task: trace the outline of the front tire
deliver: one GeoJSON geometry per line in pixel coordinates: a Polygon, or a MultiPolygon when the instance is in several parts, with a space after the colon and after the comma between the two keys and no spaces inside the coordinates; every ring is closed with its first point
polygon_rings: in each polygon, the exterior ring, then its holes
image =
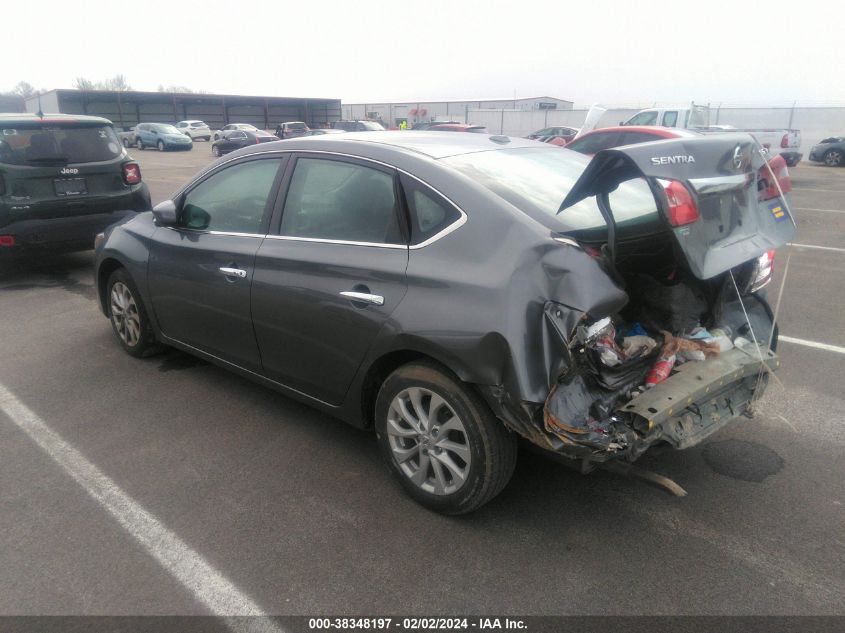
{"type": "Polygon", "coordinates": [[[142,140],[139,137],[137,140],[137,146],[139,150],[144,150],[145,148],[145,147],[142,140]]]}
{"type": "Polygon", "coordinates": [[[212,148],[212,152],[215,157],[219,157],[223,155],[218,145],[213,145],[212,148]]]}
{"type": "Polygon", "coordinates": [[[113,272],[109,278],[107,285],[108,315],[114,332],[122,348],[129,354],[136,357],[141,357],[159,350],[161,346],[157,343],[150,323],[136,286],[127,271],[122,267],[113,272]]]}
{"type": "Polygon", "coordinates": [[[158,149],[160,152],[164,152],[166,148],[164,142],[160,140],[159,140],[157,145],[158,149]]]}
{"type": "Polygon", "coordinates": [[[517,451],[517,439],[493,414],[482,398],[451,373],[434,364],[413,363],[399,368],[386,379],[378,394],[375,410],[375,425],[381,451],[391,472],[409,495],[425,507],[440,513],[456,515],[474,511],[495,497],[510,480],[515,466],[517,451]]]}
{"type": "Polygon", "coordinates": [[[122,143],[125,148],[129,148],[132,146],[127,138],[123,138],[125,139],[122,139],[122,143]]]}
{"type": "Polygon", "coordinates": [[[831,167],[837,167],[842,165],[845,160],[845,153],[841,150],[836,149],[832,149],[825,153],[823,159],[825,164],[831,167]]]}

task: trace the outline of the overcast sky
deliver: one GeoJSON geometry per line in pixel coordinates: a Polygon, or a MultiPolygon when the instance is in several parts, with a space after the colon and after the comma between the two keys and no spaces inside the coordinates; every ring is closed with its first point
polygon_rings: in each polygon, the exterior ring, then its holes
{"type": "Polygon", "coordinates": [[[0,90],[10,90],[20,79],[44,89],[73,87],[76,76],[99,80],[123,73],[133,89],[146,90],[174,84],[215,93],[341,98],[346,103],[411,100],[552,95],[584,105],[594,103],[635,105],[656,102],[845,102],[845,47],[840,33],[845,13],[841,0],[660,1],[627,0],[475,2],[420,0],[333,1],[103,2],[4,2],[0,90]]]}

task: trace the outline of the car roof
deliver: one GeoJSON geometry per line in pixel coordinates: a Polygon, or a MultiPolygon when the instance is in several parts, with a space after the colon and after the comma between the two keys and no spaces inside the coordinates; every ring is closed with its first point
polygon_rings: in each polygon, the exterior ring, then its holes
{"type": "Polygon", "coordinates": [[[112,125],[111,121],[102,117],[84,115],[64,114],[45,114],[42,116],[32,113],[0,113],[0,122],[4,123],[17,122],[25,123],[54,122],[72,122],[107,125],[112,125]]]}
{"type": "Polygon", "coordinates": [[[376,132],[359,132],[352,135],[322,135],[302,137],[263,144],[251,148],[251,152],[277,151],[282,148],[288,150],[309,150],[338,152],[367,153],[363,145],[372,148],[393,149],[400,152],[421,154],[436,159],[462,154],[505,149],[532,148],[555,149],[537,141],[499,135],[475,134],[443,134],[438,132],[418,131],[380,131],[376,132]]]}

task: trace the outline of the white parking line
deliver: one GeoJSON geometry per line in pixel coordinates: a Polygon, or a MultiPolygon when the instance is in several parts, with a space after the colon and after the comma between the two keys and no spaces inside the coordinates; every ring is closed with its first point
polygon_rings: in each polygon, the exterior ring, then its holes
{"type": "Polygon", "coordinates": [[[794,247],[811,249],[824,250],[838,252],[845,252],[845,248],[830,247],[826,246],[813,245],[794,243],[789,243],[789,245],[794,247]]]}
{"type": "Polygon", "coordinates": [[[822,212],[842,214],[845,213],[845,210],[826,209],[812,208],[794,207],[795,210],[803,211],[822,212]]]}
{"type": "MultiPolygon", "coordinates": [[[[42,449],[130,534],[166,570],[214,614],[220,616],[264,616],[264,611],[202,556],[166,527],[152,514],[134,500],[76,449],[55,432],[7,388],[0,383],[0,408],[13,423],[25,433],[42,449]]],[[[232,618],[226,622],[232,629],[282,632],[274,623],[262,617],[258,619],[248,618],[232,618]]]]}
{"type": "Polygon", "coordinates": [[[808,191],[820,192],[831,193],[840,193],[845,194],[845,190],[831,190],[827,189],[811,188],[799,186],[793,190],[797,192],[808,191]]]}
{"type": "Polygon", "coordinates": [[[845,347],[843,347],[792,337],[780,335],[778,338],[778,342],[785,342],[823,350],[830,351],[842,354],[845,354],[845,347]]]}

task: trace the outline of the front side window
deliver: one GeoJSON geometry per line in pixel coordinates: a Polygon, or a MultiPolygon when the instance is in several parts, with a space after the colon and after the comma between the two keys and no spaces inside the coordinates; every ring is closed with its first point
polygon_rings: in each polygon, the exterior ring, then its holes
{"type": "Polygon", "coordinates": [[[629,125],[657,125],[657,111],[653,110],[651,111],[643,111],[634,116],[624,124],[629,125]]]}
{"type": "Polygon", "coordinates": [[[189,191],[183,201],[181,215],[181,226],[189,229],[256,234],[264,233],[264,218],[270,195],[281,162],[279,158],[248,161],[226,168],[213,174],[189,191]]]}
{"type": "Polygon", "coordinates": [[[285,202],[281,226],[281,235],[285,236],[385,244],[403,244],[399,222],[398,209],[392,174],[350,162],[323,159],[299,158],[296,163],[285,202]]]}

